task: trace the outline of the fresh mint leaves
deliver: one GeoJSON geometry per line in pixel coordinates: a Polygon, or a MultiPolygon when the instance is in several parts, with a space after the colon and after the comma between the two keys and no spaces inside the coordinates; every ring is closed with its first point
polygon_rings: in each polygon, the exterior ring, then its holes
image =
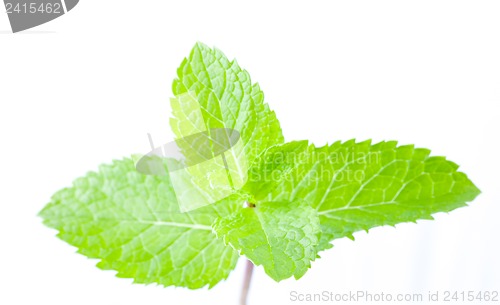
{"type": "Polygon", "coordinates": [[[221,280],[226,278],[237,262],[238,253],[226,245],[212,233],[212,224],[219,219],[236,211],[234,202],[221,202],[195,210],[191,213],[180,213],[168,176],[146,176],[137,171],[131,159],[125,159],[101,166],[98,173],[90,173],[74,182],[72,187],[61,190],[54,195],[51,202],[40,212],[46,225],[59,230],[59,238],[78,248],[78,252],[92,258],[100,259],[98,268],[116,270],[118,277],[133,278],[136,283],[156,283],[167,286],[174,285],[196,289],[206,285],[213,286],[221,280]]]}
{"type": "MultiPolygon", "coordinates": [[[[194,134],[209,134],[214,130],[237,131],[238,145],[224,153],[224,159],[212,167],[184,171],[181,181],[192,181],[193,189],[184,189],[186,195],[197,190],[208,198],[217,198],[216,202],[185,212],[179,205],[179,195],[176,191],[175,175],[145,175],[137,171],[135,162],[126,158],[100,167],[98,172],[92,172],[74,182],[72,186],[57,192],[40,214],[46,225],[59,231],[58,237],[76,247],[81,254],[100,260],[97,267],[117,271],[117,277],[133,278],[136,283],[156,283],[166,286],[181,286],[194,289],[214,285],[227,277],[241,254],[257,265],[262,265],[266,273],[276,281],[303,276],[320,251],[331,248],[331,241],[344,237],[353,238],[354,232],[375,227],[432,218],[433,213],[451,211],[473,200],[480,192],[464,174],[457,171],[458,166],[442,157],[432,157],[429,150],[390,142],[377,143],[348,141],[317,147],[305,141],[284,143],[280,125],[275,115],[264,102],[263,94],[258,85],[251,82],[249,74],[234,61],[230,61],[219,51],[198,43],[180,66],[173,88],[171,128],[179,139],[194,134]],[[231,188],[221,196],[205,191],[215,174],[229,177],[231,188]],[[191,179],[195,174],[206,175],[201,179],[191,179]]],[[[179,146],[189,152],[189,146],[179,146]]]]}
{"type": "Polygon", "coordinates": [[[294,276],[297,279],[304,275],[310,266],[310,262],[316,258],[321,230],[317,211],[305,202],[296,201],[292,202],[262,202],[254,208],[246,208],[231,216],[220,219],[214,224],[214,231],[228,243],[257,265],[262,265],[269,276],[278,281],[294,276]]]}
{"type": "Polygon", "coordinates": [[[419,219],[432,219],[431,214],[450,211],[463,206],[478,195],[479,191],[466,175],[457,171],[458,165],[441,157],[429,157],[430,151],[426,149],[415,148],[411,145],[398,146],[395,141],[373,144],[369,141],[357,143],[353,140],[345,142],[336,142],[328,146],[316,147],[306,141],[292,142],[272,147],[265,152],[251,170],[249,180],[244,190],[252,194],[256,200],[288,201],[303,200],[316,210],[320,218],[322,232],[320,250],[331,248],[330,240],[346,237],[353,239],[354,232],[384,225],[393,225],[403,222],[414,222],[419,219]]]}
{"type": "MultiPolygon", "coordinates": [[[[205,129],[220,128],[229,128],[240,132],[246,158],[249,164],[262,152],[270,146],[283,143],[284,141],[280,125],[274,112],[269,109],[268,105],[264,103],[264,95],[258,84],[253,84],[247,71],[241,69],[236,61],[229,61],[223,53],[216,49],[211,49],[198,42],[191,52],[190,56],[183,61],[177,72],[178,77],[173,84],[173,92],[176,97],[190,92],[195,95],[201,111],[205,129]]],[[[192,124],[199,127],[198,116],[190,117],[193,107],[187,107],[181,104],[172,102],[171,104],[174,117],[171,121],[172,128],[178,137],[184,136],[187,130],[185,125],[192,124]]]]}

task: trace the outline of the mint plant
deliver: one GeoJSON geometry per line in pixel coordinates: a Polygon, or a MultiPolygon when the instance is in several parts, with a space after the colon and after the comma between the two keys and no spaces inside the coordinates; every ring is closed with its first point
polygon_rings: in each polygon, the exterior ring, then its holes
{"type": "Polygon", "coordinates": [[[165,286],[179,286],[195,289],[207,286],[212,287],[227,277],[234,268],[240,256],[244,256],[255,265],[260,266],[276,282],[292,277],[299,279],[305,274],[320,251],[332,248],[332,241],[345,237],[353,239],[354,232],[381,226],[432,218],[432,214],[454,210],[473,200],[480,192],[464,173],[457,171],[458,165],[442,157],[430,156],[429,150],[390,141],[373,144],[369,141],[357,142],[353,140],[318,147],[306,141],[285,142],[277,117],[265,102],[259,84],[252,83],[249,74],[234,61],[229,61],[222,52],[197,43],[177,71],[178,78],[173,81],[172,117],[170,124],[176,136],[180,138],[197,131],[225,128],[237,131],[247,166],[245,183],[220,200],[187,212],[181,212],[171,175],[146,175],[138,171],[133,158],[124,158],[99,167],[99,171],[90,173],[74,181],[73,185],[56,193],[40,214],[46,225],[59,231],[58,237],[77,248],[79,253],[99,260],[98,267],[105,270],[116,270],[118,278],[133,278],[135,283],[155,283],[165,286]],[[193,116],[193,105],[199,107],[201,116],[193,116]]]}

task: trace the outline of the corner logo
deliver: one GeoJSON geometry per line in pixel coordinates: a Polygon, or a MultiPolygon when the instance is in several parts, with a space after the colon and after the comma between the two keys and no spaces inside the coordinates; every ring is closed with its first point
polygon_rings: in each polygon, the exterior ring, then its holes
{"type": "Polygon", "coordinates": [[[6,11],[8,15],[11,27],[14,33],[35,27],[53,20],[63,15],[71,10],[78,4],[79,0],[4,0],[6,11]]]}

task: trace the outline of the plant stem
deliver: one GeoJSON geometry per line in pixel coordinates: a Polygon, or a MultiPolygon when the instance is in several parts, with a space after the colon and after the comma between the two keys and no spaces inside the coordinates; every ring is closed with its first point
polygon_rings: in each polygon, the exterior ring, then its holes
{"type": "Polygon", "coordinates": [[[253,273],[254,265],[251,261],[247,260],[242,289],[241,292],[240,301],[240,305],[247,305],[247,300],[249,292],[251,282],[253,273]]]}

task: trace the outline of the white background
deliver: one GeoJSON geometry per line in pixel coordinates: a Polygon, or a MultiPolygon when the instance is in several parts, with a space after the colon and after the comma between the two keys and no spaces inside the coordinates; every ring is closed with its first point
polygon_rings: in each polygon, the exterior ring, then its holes
{"type": "Polygon", "coordinates": [[[356,234],[356,241],[338,240],[300,281],[290,280],[275,284],[260,268],[256,271],[249,304],[290,304],[289,291],[309,292],[362,290],[391,293],[426,293],[430,290],[500,290],[499,201],[500,154],[498,145],[500,89],[500,2],[496,1],[206,1],[168,1],[82,0],[76,8],[63,17],[24,33],[11,34],[6,14],[0,14],[0,129],[1,141],[0,190],[0,304],[107,305],[149,304],[206,305],[237,304],[243,264],[225,281],[212,290],[193,291],[131,284],[131,280],[114,278],[114,272],[97,270],[95,261],[75,253],[76,249],[54,237],[56,232],[43,226],[36,215],[53,193],[100,164],[126,155],[149,151],[147,132],[152,133],[156,143],[163,143],[171,138],[168,125],[170,88],[177,67],[197,40],[215,46],[239,62],[263,88],[268,103],[277,113],[287,140],[308,139],[319,145],[336,140],[358,139],[391,140],[433,149],[433,155],[444,155],[458,163],[483,192],[469,207],[436,216],[436,220],[378,228],[356,234]]]}

